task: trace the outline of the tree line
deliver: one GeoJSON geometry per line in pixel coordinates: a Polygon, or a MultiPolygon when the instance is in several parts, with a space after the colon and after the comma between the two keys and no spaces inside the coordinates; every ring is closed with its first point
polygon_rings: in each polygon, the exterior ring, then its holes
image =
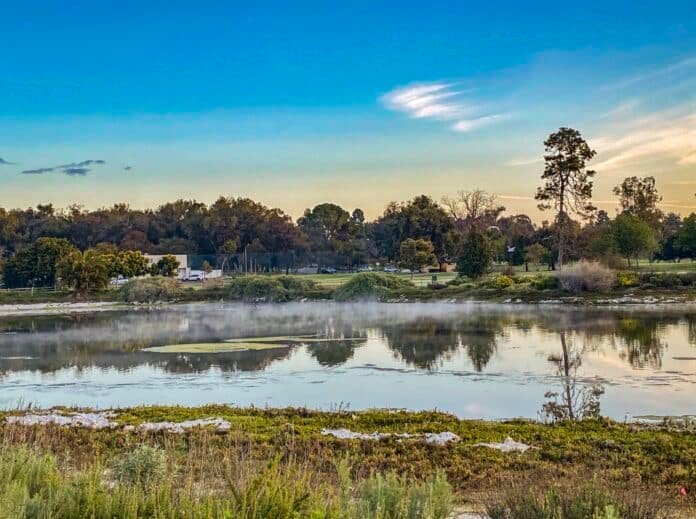
{"type": "Polygon", "coordinates": [[[544,168],[536,195],[541,210],[552,211],[550,218],[537,225],[525,214],[508,215],[495,195],[479,189],[464,190],[438,201],[424,194],[407,201],[389,203],[380,217],[369,222],[360,208],[350,211],[334,203],[323,203],[307,210],[296,222],[279,208],[270,208],[248,198],[221,197],[209,205],[193,200],[177,200],[152,209],[138,210],[123,204],[91,211],[75,205],[61,211],[48,204],[26,209],[0,209],[0,268],[7,286],[49,286],[56,283],[56,267],[62,259],[62,273],[68,275],[82,264],[97,265],[106,275],[172,272],[169,264],[150,272],[139,252],[159,254],[194,254],[236,258],[241,254],[258,254],[270,258],[258,267],[263,270],[287,270],[304,264],[349,269],[372,263],[391,264],[414,270],[427,266],[441,267],[447,262],[459,262],[459,270],[473,278],[483,274],[491,261],[502,261],[515,265],[544,264],[553,269],[583,258],[598,259],[612,264],[621,261],[630,264],[639,257],[671,261],[696,257],[696,213],[683,219],[676,213],[665,214],[659,209],[660,197],[653,177],[628,177],[614,189],[620,209],[614,217],[592,205],[593,171],[587,166],[596,153],[576,130],[562,127],[545,141],[544,168]]]}

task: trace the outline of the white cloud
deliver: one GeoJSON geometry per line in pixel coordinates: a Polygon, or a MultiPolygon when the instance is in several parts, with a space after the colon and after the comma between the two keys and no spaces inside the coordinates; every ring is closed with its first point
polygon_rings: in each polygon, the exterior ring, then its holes
{"type": "Polygon", "coordinates": [[[457,90],[455,83],[435,82],[433,83],[420,83],[394,89],[381,97],[382,103],[390,110],[406,113],[410,117],[416,119],[430,119],[444,121],[455,121],[451,125],[451,129],[458,132],[467,132],[509,118],[509,114],[482,114],[483,109],[477,104],[465,98],[467,91],[457,90]]]}
{"type": "Polygon", "coordinates": [[[470,119],[463,119],[456,122],[452,125],[452,130],[459,132],[468,132],[491,124],[509,119],[509,114],[494,114],[490,115],[482,116],[470,119]]]}
{"type": "Polygon", "coordinates": [[[517,167],[541,163],[544,161],[542,156],[537,157],[521,157],[513,158],[505,162],[504,165],[510,167],[517,167]]]}
{"type": "Polygon", "coordinates": [[[599,153],[597,162],[592,167],[600,171],[619,170],[647,160],[659,159],[670,161],[677,165],[690,165],[696,163],[696,111],[685,115],[670,114],[665,112],[656,114],[633,122],[628,127],[620,129],[620,133],[616,136],[604,136],[600,138],[590,140],[591,144],[599,153]]]}

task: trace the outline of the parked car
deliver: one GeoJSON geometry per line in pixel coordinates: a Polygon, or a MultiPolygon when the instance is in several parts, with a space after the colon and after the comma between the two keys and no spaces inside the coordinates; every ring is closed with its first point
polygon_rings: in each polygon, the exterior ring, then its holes
{"type": "Polygon", "coordinates": [[[182,279],[184,280],[182,281],[201,281],[205,278],[202,274],[196,273],[192,273],[182,279]]]}
{"type": "Polygon", "coordinates": [[[325,274],[333,274],[337,272],[337,270],[331,267],[323,267],[320,271],[320,273],[325,274]]]}
{"type": "Polygon", "coordinates": [[[361,265],[363,266],[359,266],[357,269],[358,272],[369,272],[373,270],[369,265],[361,265]]]}
{"type": "Polygon", "coordinates": [[[407,274],[411,274],[413,272],[409,269],[405,268],[398,271],[401,273],[407,274]]]}
{"type": "Polygon", "coordinates": [[[398,271],[398,269],[396,267],[392,266],[388,266],[384,268],[384,272],[389,273],[397,273],[398,271]]]}
{"type": "Polygon", "coordinates": [[[112,286],[122,286],[129,282],[128,278],[121,276],[117,276],[119,277],[113,278],[111,279],[109,283],[112,286]]]}

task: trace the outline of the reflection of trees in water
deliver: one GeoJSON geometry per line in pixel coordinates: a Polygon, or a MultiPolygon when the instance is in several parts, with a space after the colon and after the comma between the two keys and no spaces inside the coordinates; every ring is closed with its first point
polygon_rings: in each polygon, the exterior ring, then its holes
{"type": "MultiPolygon", "coordinates": [[[[151,310],[29,317],[0,317],[0,374],[18,370],[34,370],[49,372],[65,368],[112,368],[126,370],[145,364],[176,372],[200,372],[216,366],[229,371],[264,369],[271,362],[285,358],[289,350],[273,350],[224,354],[167,356],[141,352],[143,348],[156,345],[195,342],[215,342],[234,337],[301,335],[319,334],[335,338],[363,336],[366,329],[381,330],[388,346],[397,357],[421,369],[433,369],[453,356],[461,346],[478,372],[484,370],[495,353],[498,342],[508,328],[523,332],[536,330],[555,337],[560,331],[582,343],[584,351],[613,347],[621,357],[634,366],[660,367],[666,346],[664,338],[666,326],[678,326],[685,339],[696,345],[696,315],[683,310],[653,311],[596,308],[584,310],[560,308],[502,310],[498,307],[461,311],[452,305],[445,309],[432,305],[380,305],[366,309],[362,306],[329,308],[325,313],[324,306],[308,305],[283,314],[283,306],[260,307],[256,309],[205,305],[201,309],[151,310]]],[[[322,366],[334,366],[346,362],[362,342],[308,343],[307,350],[322,366]]]]}
{"type": "Polygon", "coordinates": [[[582,362],[582,351],[575,348],[572,338],[567,337],[566,332],[562,331],[559,334],[561,348],[560,355],[556,354],[550,355],[548,361],[555,365],[558,376],[561,383],[561,392],[549,391],[545,394],[546,401],[542,406],[542,412],[545,417],[554,421],[563,420],[579,420],[598,417],[600,412],[600,397],[604,392],[602,387],[597,384],[588,386],[580,383],[577,377],[577,372],[582,362]]]}
{"type": "Polygon", "coordinates": [[[388,346],[401,358],[407,362],[423,369],[434,369],[444,360],[449,360],[454,352],[461,347],[465,349],[476,371],[482,371],[488,363],[496,350],[498,337],[502,335],[506,320],[504,316],[485,316],[477,315],[449,321],[442,321],[431,318],[418,319],[414,322],[404,323],[397,326],[386,326],[382,328],[388,346]]]}

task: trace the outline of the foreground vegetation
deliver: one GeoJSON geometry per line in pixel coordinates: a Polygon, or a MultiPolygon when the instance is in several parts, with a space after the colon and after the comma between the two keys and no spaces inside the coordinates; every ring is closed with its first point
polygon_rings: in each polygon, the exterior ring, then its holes
{"type": "Polygon", "coordinates": [[[462,421],[450,415],[432,412],[312,412],[301,409],[265,410],[212,406],[196,408],[151,407],[122,410],[115,419],[122,425],[216,417],[227,419],[232,425],[228,432],[199,429],[183,434],[129,431],[122,428],[98,430],[0,424],[0,517],[233,517],[256,518],[342,517],[367,518],[447,518],[454,509],[485,510],[493,518],[634,518],[692,517],[696,479],[696,437],[688,424],[641,427],[598,420],[550,425],[523,421],[499,422],[462,421]],[[323,428],[343,428],[363,432],[421,433],[451,431],[462,439],[443,446],[395,436],[376,441],[340,440],[320,434],[323,428]],[[498,442],[509,436],[533,446],[525,453],[505,453],[474,445],[479,442],[498,442]]]}

